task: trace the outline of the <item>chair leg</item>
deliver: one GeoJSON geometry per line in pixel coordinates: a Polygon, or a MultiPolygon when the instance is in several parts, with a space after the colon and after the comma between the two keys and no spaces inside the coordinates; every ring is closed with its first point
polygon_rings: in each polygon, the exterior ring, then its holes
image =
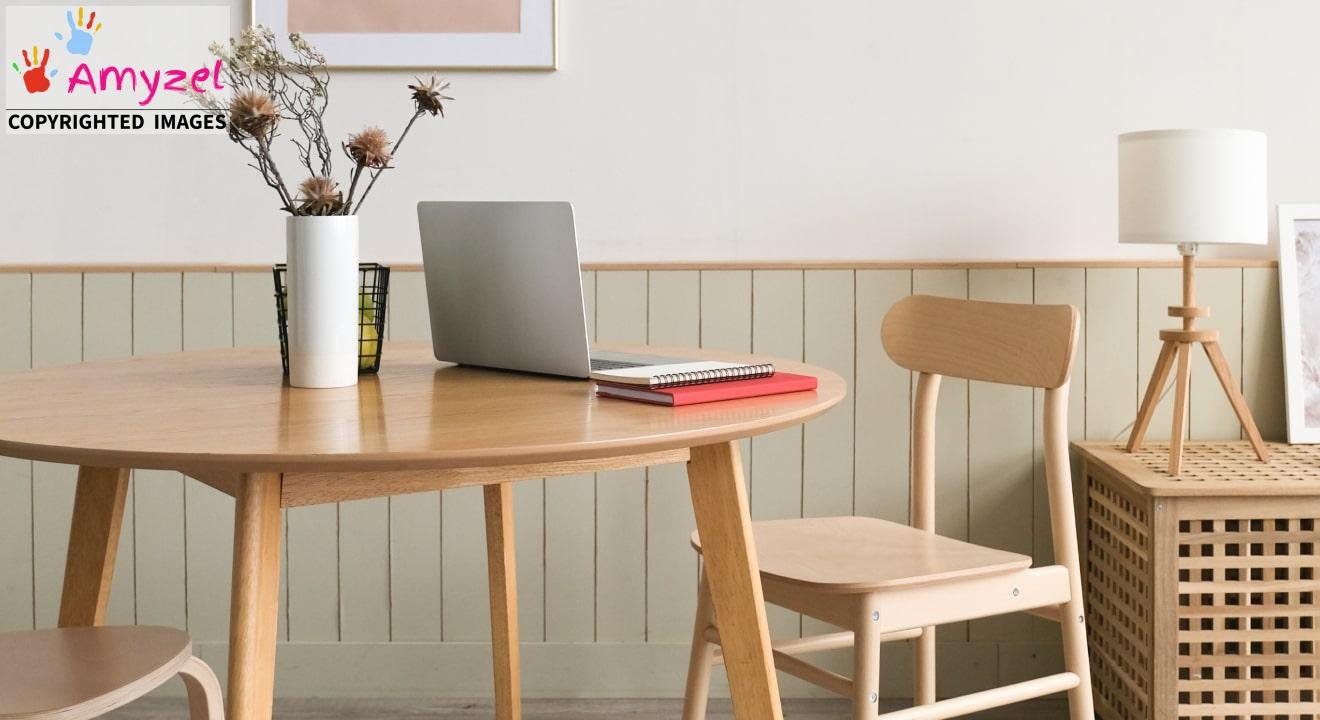
{"type": "Polygon", "coordinates": [[[217,678],[211,668],[195,656],[188,659],[179,670],[179,674],[187,689],[190,720],[224,720],[223,700],[220,686],[217,678]]]}
{"type": "Polygon", "coordinates": [[[682,720],[705,720],[709,691],[710,679],[714,658],[715,646],[705,639],[705,629],[715,623],[714,613],[704,570],[700,574],[698,590],[698,599],[684,700],[682,720]]]}
{"type": "Polygon", "coordinates": [[[936,626],[930,626],[923,628],[922,634],[915,639],[913,647],[914,653],[914,705],[921,705],[931,704],[936,701],[936,626]]]}
{"type": "Polygon", "coordinates": [[[860,612],[854,624],[854,643],[852,716],[854,720],[870,720],[879,717],[880,644],[879,618],[875,603],[862,601],[859,605],[860,612]]]}
{"type": "Polygon", "coordinates": [[[1087,641],[1082,597],[1076,597],[1059,609],[1064,613],[1060,623],[1064,650],[1065,670],[1077,675],[1080,681],[1077,687],[1068,691],[1069,713],[1069,720],[1094,720],[1095,716],[1087,641]]]}

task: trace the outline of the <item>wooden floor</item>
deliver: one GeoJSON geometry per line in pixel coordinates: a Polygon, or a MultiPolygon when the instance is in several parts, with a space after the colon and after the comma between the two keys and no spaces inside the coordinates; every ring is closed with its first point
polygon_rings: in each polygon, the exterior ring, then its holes
{"type": "MultiPolygon", "coordinates": [[[[292,699],[276,701],[275,717],[279,720],[488,720],[494,716],[489,700],[437,700],[415,699],[400,700],[292,699]]],[[[595,700],[526,700],[524,709],[525,720],[602,720],[618,718],[628,720],[678,720],[682,704],[675,700],[595,700]]],[[[182,720],[186,715],[186,702],[182,699],[163,699],[147,698],[104,716],[111,720],[182,720]]],[[[967,717],[979,720],[1062,720],[1067,717],[1065,701],[1060,700],[1039,700],[967,717]]],[[[845,702],[833,700],[787,700],[785,704],[785,720],[842,720],[849,716],[845,702]]],[[[728,700],[712,700],[709,720],[732,720],[728,700]]],[[[903,703],[894,703],[885,710],[903,708],[903,703]]]]}

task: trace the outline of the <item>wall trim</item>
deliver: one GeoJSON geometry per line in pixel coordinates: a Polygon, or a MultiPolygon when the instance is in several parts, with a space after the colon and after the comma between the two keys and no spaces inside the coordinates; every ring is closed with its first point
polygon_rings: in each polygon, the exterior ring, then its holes
{"type": "MultiPolygon", "coordinates": [[[[992,261],[982,260],[823,260],[660,262],[582,263],[584,271],[751,270],[907,269],[1021,269],[1044,268],[1173,268],[1182,266],[1179,259],[1148,259],[1104,259],[992,261]]],[[[269,264],[207,263],[56,263],[52,264],[0,264],[0,273],[147,273],[151,272],[190,273],[233,273],[270,271],[269,264]]],[[[1277,260],[1258,258],[1199,258],[1196,265],[1206,268],[1277,268],[1277,260]]],[[[389,263],[393,270],[402,272],[421,271],[421,263],[389,263]]]]}

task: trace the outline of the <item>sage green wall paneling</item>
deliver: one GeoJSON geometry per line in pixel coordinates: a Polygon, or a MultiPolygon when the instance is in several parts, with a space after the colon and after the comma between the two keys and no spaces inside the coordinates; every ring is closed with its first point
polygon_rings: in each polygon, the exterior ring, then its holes
{"type": "Polygon", "coordinates": [[[857,270],[856,275],[856,379],[853,389],[855,408],[854,477],[854,505],[856,514],[905,523],[909,520],[910,486],[910,441],[911,373],[893,362],[883,348],[880,332],[883,317],[894,303],[912,293],[912,273],[908,270],[857,270]]]}
{"type": "Polygon", "coordinates": [[[854,375],[855,349],[854,272],[850,270],[809,270],[804,273],[804,360],[808,363],[826,368],[840,375],[846,382],[850,392],[834,409],[805,425],[803,444],[803,515],[809,517],[848,515],[853,513],[854,444],[854,375]]]}
{"type": "Polygon", "coordinates": [[[1243,273],[1243,357],[1241,381],[1245,397],[1262,435],[1268,440],[1286,441],[1286,421],[1280,301],[1277,270],[1263,268],[1244,268],[1243,273]]]}
{"type": "MultiPolygon", "coordinates": [[[[1197,270],[1196,281],[1197,304],[1211,308],[1211,317],[1197,320],[1197,327],[1219,331],[1221,347],[1231,369],[1235,386],[1241,391],[1242,385],[1243,289],[1241,268],[1202,268],[1197,270]]],[[[1240,424],[1202,348],[1198,346],[1191,349],[1193,355],[1189,421],[1190,437],[1196,440],[1239,439],[1241,430],[1240,424]]]]}
{"type": "MultiPolygon", "coordinates": [[[[752,272],[752,344],[754,353],[793,360],[801,360],[804,352],[804,272],[799,270],[758,270],[752,272]]],[[[803,428],[792,427],[751,439],[752,475],[748,476],[751,512],[755,519],[796,518],[802,515],[802,496],[803,428]]],[[[800,615],[772,606],[768,613],[771,634],[776,638],[798,636],[801,631],[800,615]]]]}
{"type": "MultiPolygon", "coordinates": [[[[228,637],[230,586],[230,572],[196,572],[202,568],[224,568],[232,560],[233,522],[233,499],[201,482],[186,479],[184,487],[186,566],[194,571],[187,573],[188,631],[198,640],[222,640],[228,637]]],[[[182,280],[182,329],[184,350],[196,350],[230,347],[233,342],[233,298],[232,275],[225,273],[184,273],[182,280]]]]}
{"type": "MultiPolygon", "coordinates": [[[[803,428],[803,461],[802,498],[803,516],[810,517],[852,515],[854,499],[854,398],[853,394],[855,349],[854,272],[850,270],[806,270],[803,277],[804,357],[806,362],[826,368],[840,375],[851,390],[842,402],[823,416],[812,421],[803,428]]],[[[803,634],[809,635],[833,632],[837,629],[805,615],[802,620],[803,634]]],[[[838,663],[847,658],[830,658],[838,663]]],[[[835,666],[840,671],[847,667],[835,666]]]]}
{"type": "MultiPolygon", "coordinates": [[[[278,361],[278,356],[274,354],[278,345],[277,319],[273,297],[274,287],[270,272],[231,273],[232,299],[232,346],[237,347],[266,346],[272,350],[271,361],[273,369],[278,361]]],[[[289,544],[287,540],[289,511],[285,509],[282,513],[284,541],[281,550],[281,568],[279,629],[277,635],[280,639],[288,639],[289,544]]]]}
{"type": "MultiPolygon", "coordinates": [[[[964,540],[968,538],[968,381],[947,379],[942,380],[938,399],[935,460],[936,488],[936,529],[940,534],[964,540]]],[[[962,298],[967,298],[968,271],[960,269],[927,270],[913,271],[913,293],[962,298]]],[[[943,641],[967,639],[966,622],[939,628],[938,637],[943,641]]]]}
{"type": "MultiPolygon", "coordinates": [[[[698,561],[687,539],[695,528],[685,464],[669,464],[648,468],[647,473],[647,641],[652,642],[681,642],[691,637],[698,561]]],[[[701,343],[701,278],[698,271],[651,271],[649,275],[648,344],[698,348],[701,343]]],[[[620,400],[601,400],[605,402],[627,402],[620,400]]]]}
{"type": "MultiPolygon", "coordinates": [[[[38,462],[33,464],[32,509],[33,517],[34,599],[37,627],[52,627],[56,624],[77,470],[74,466],[38,462]]],[[[34,274],[32,289],[32,320],[34,331],[32,342],[32,363],[36,367],[78,363],[82,356],[82,275],[76,273],[34,274]]]]}
{"type": "MultiPolygon", "coordinates": [[[[752,272],[747,270],[714,270],[700,272],[701,314],[701,347],[745,353],[752,352],[752,272]]],[[[741,461],[749,483],[752,472],[751,440],[743,439],[739,444],[741,461]]]]}
{"type": "MultiPolygon", "coordinates": [[[[395,641],[439,640],[442,636],[442,506],[445,500],[439,492],[429,492],[390,498],[390,603],[391,639],[395,641]]],[[[386,335],[392,340],[429,340],[430,330],[423,275],[418,272],[392,273],[386,335]]],[[[387,362],[389,349],[386,343],[382,362],[387,362]]]]}
{"type": "MultiPolygon", "coordinates": [[[[1033,389],[981,382],[969,382],[968,387],[968,445],[969,539],[974,543],[1028,555],[1034,551],[1034,400],[1033,389]]],[[[1034,294],[1032,269],[972,269],[968,275],[968,295],[970,299],[1031,304],[1034,294]]],[[[1014,614],[973,621],[969,626],[969,638],[974,641],[995,641],[1022,640],[1030,630],[1030,616],[1014,614]]]]}
{"type": "MultiPolygon", "coordinates": [[[[595,477],[592,473],[559,478],[545,483],[544,538],[544,635],[547,642],[592,642],[595,638],[595,477]]],[[[596,272],[588,271],[582,274],[588,337],[595,339],[596,272]]]]}
{"type": "Polygon", "coordinates": [[[429,309],[426,292],[424,275],[419,271],[391,272],[390,289],[387,312],[387,338],[398,340],[430,340],[429,309]]]}
{"type": "MultiPolygon", "coordinates": [[[[1077,347],[1071,377],[1067,422],[1070,440],[1080,440],[1085,437],[1086,387],[1086,270],[1079,268],[1039,268],[1034,271],[1035,281],[1035,303],[1040,304],[1071,304],[1082,313],[1077,347]]],[[[1034,484],[1034,520],[1033,557],[1037,566],[1053,563],[1049,494],[1044,472],[1043,413],[1043,391],[1035,391],[1033,429],[1035,441],[1034,484]]],[[[1080,527],[1084,527],[1085,485],[1078,462],[1072,464],[1074,504],[1080,527]]],[[[1059,631],[1056,623],[1039,618],[1033,618],[1033,637],[1046,643],[1057,642],[1059,631]]]]}
{"type": "Polygon", "coordinates": [[[483,491],[479,486],[444,491],[443,496],[441,531],[443,594],[443,639],[447,641],[488,642],[490,637],[487,568],[484,534],[483,491]]]}
{"type": "MultiPolygon", "coordinates": [[[[1167,306],[1181,304],[1181,271],[1173,268],[1140,268],[1138,272],[1138,318],[1136,331],[1138,380],[1137,384],[1138,400],[1143,396],[1162,343],[1158,336],[1159,330],[1172,327],[1180,323],[1178,319],[1170,318],[1167,313],[1167,306]]],[[[1171,436],[1171,426],[1174,391],[1171,384],[1176,376],[1176,366],[1161,389],[1169,388],[1168,392],[1159,403],[1146,436],[1151,441],[1167,441],[1171,436]]],[[[1204,359],[1194,347],[1191,362],[1193,367],[1204,359]]],[[[1135,408],[1124,424],[1130,423],[1136,418],[1135,408]]]]}
{"type": "MultiPolygon", "coordinates": [[[[646,623],[646,471],[641,469],[597,473],[596,486],[596,640],[624,642],[645,640],[646,623]]],[[[644,344],[647,338],[648,277],[646,271],[611,271],[596,273],[596,327],[598,341],[644,344]]]]}
{"type": "MultiPolygon", "coordinates": [[[[135,470],[133,474],[135,531],[135,554],[137,622],[187,628],[187,598],[185,556],[184,479],[179,473],[151,470],[135,470]]],[[[143,355],[181,351],[183,346],[182,275],[178,273],[136,273],[133,277],[133,354],[143,355]]]]}
{"type": "MultiPolygon", "coordinates": [[[[128,273],[91,273],[83,276],[83,356],[85,360],[110,359],[130,356],[132,352],[132,275],[128,273]]],[[[133,624],[135,620],[134,555],[133,540],[134,536],[133,485],[130,481],[125,505],[107,618],[109,624],[133,624]]]]}
{"type": "MultiPolygon", "coordinates": [[[[33,596],[32,498],[32,462],[9,458],[0,458],[0,632],[33,629],[35,620],[33,596]]],[[[31,322],[32,276],[21,273],[0,274],[0,363],[0,373],[31,367],[32,345],[31,322]]]]}
{"type": "Polygon", "coordinates": [[[277,316],[275,307],[273,278],[270,272],[241,272],[232,274],[234,329],[233,345],[237,347],[262,346],[277,346],[278,340],[277,316]]]}
{"type": "MultiPolygon", "coordinates": [[[[1134,420],[1141,392],[1149,378],[1149,371],[1138,380],[1138,336],[1147,334],[1138,326],[1138,270],[1124,268],[1088,268],[1086,272],[1086,303],[1085,332],[1087,336],[1084,392],[1089,400],[1086,406],[1086,438],[1090,440],[1112,440],[1134,420]]],[[[1152,353],[1149,362],[1155,361],[1152,353]]]]}

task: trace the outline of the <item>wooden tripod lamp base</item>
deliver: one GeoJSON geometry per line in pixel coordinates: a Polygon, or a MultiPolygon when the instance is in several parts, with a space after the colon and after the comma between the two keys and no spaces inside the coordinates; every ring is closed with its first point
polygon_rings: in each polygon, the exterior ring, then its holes
{"type": "Polygon", "coordinates": [[[1139,450],[1170,372],[1177,365],[1169,463],[1169,473],[1177,476],[1181,471],[1182,452],[1187,425],[1187,415],[1190,384],[1190,358],[1192,345],[1200,343],[1259,460],[1268,462],[1268,451],[1248,407],[1231,374],[1231,370],[1219,343],[1218,330],[1198,330],[1194,328],[1195,318],[1209,316],[1209,308],[1195,305],[1194,261],[1196,245],[1180,246],[1183,256],[1183,305],[1168,307],[1168,315],[1182,319],[1182,329],[1166,329],[1159,332],[1163,343],[1126,447],[1128,452],[1139,450]]]}

